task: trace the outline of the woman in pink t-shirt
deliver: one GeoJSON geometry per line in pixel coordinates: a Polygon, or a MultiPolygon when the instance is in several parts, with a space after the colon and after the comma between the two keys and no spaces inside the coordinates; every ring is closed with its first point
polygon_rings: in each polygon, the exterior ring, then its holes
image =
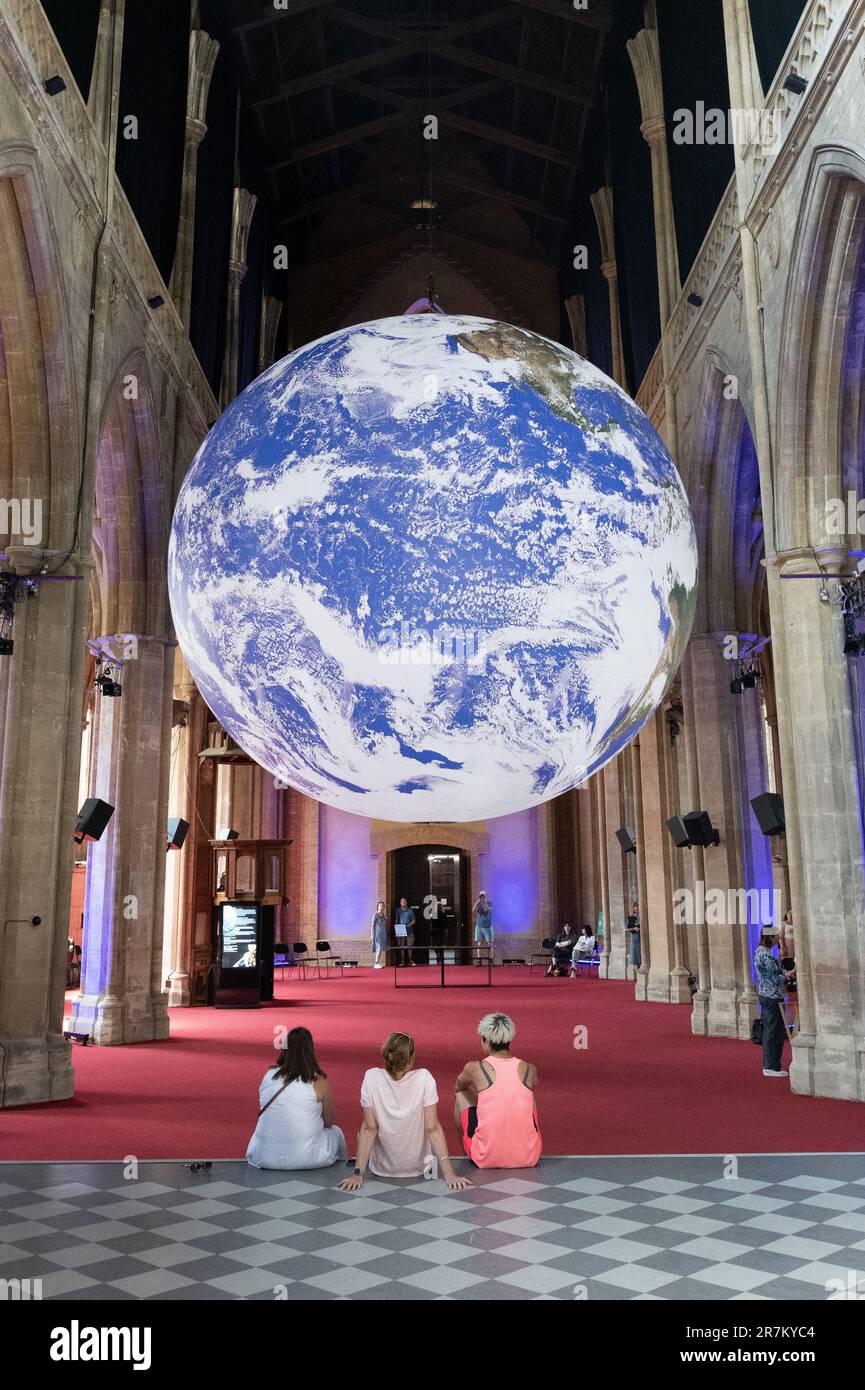
{"type": "Polygon", "coordinates": [[[369,1069],[365,1074],[361,1090],[363,1121],[358,1137],[357,1159],[353,1175],[338,1184],[341,1190],[352,1191],[361,1188],[367,1167],[378,1177],[406,1178],[423,1176],[431,1155],[435,1158],[449,1189],[457,1191],[472,1186],[470,1180],[456,1176],[447,1154],[446,1142],[438,1117],[436,1083],[427,1069],[414,1069],[415,1041],[406,1033],[391,1033],[382,1047],[383,1067],[369,1069]]]}

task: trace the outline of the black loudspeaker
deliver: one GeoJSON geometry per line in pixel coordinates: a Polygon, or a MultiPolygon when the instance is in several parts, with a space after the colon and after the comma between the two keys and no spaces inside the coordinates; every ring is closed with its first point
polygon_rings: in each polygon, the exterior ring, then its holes
{"type": "Polygon", "coordinates": [[[667,820],[666,824],[676,846],[680,848],[689,847],[691,843],[688,830],[684,820],[680,815],[667,820]]]}
{"type": "Polygon", "coordinates": [[[704,811],[696,811],[685,814],[684,822],[688,835],[688,841],[691,846],[710,846],[719,844],[719,833],[712,825],[709,815],[704,811]]]}
{"type": "Polygon", "coordinates": [[[179,817],[168,818],[167,829],[167,849],[180,849],[184,842],[190,826],[188,822],[179,817]]]}
{"type": "Polygon", "coordinates": [[[79,812],[74,833],[74,840],[79,844],[86,840],[94,842],[100,839],[114,811],[114,807],[97,798],[88,798],[83,804],[79,812]]]}
{"type": "Polygon", "coordinates": [[[763,835],[776,836],[785,834],[785,820],[783,800],[779,794],[766,792],[752,799],[750,803],[763,835]]]}
{"type": "Polygon", "coordinates": [[[622,827],[616,830],[615,834],[623,852],[627,853],[631,852],[636,853],[637,846],[634,834],[627,827],[622,827]]]}

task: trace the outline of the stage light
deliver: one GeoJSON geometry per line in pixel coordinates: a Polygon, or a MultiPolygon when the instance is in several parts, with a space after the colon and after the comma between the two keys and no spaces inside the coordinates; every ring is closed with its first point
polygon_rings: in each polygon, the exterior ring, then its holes
{"type": "Polygon", "coordinates": [[[730,683],[730,693],[734,695],[742,694],[743,689],[743,683],[741,678],[735,677],[730,683]]]}
{"type": "Polygon", "coordinates": [[[696,293],[692,292],[687,297],[687,303],[692,306],[697,308],[702,307],[704,301],[702,297],[696,293]]]}
{"type": "Polygon", "coordinates": [[[98,687],[102,696],[110,698],[119,698],[122,694],[122,686],[115,678],[112,662],[98,657],[97,662],[97,673],[94,684],[98,687]]]}
{"type": "Polygon", "coordinates": [[[784,90],[796,95],[802,95],[806,91],[808,84],[807,79],[796,73],[790,73],[785,79],[782,85],[784,90]]]}
{"type": "Polygon", "coordinates": [[[55,96],[66,90],[66,84],[62,77],[56,73],[44,81],[43,86],[47,94],[51,96],[55,96]]]}
{"type": "Polygon", "coordinates": [[[165,302],[164,297],[157,294],[147,299],[147,306],[153,310],[156,310],[162,307],[165,302]]]}

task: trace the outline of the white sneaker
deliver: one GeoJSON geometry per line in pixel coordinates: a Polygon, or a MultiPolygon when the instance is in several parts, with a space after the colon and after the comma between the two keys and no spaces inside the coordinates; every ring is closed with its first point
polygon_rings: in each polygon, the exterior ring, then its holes
{"type": "Polygon", "coordinates": [[[789,1075],[788,1070],[774,1070],[763,1068],[763,1075],[769,1077],[784,1077],[789,1075]]]}
{"type": "Polygon", "coordinates": [[[383,967],[381,963],[375,963],[373,967],[373,969],[378,970],[382,969],[383,967]]]}

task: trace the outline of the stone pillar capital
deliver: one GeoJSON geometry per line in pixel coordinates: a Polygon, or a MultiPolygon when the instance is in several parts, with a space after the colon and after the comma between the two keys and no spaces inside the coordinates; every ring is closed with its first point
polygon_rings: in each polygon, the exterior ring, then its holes
{"type": "Polygon", "coordinates": [[[245,272],[246,265],[248,237],[257,201],[256,195],[241,187],[234,187],[231,239],[231,262],[243,264],[245,272]]]}
{"type": "Polygon", "coordinates": [[[643,121],[640,128],[646,143],[650,146],[662,146],[666,139],[666,121],[664,115],[656,115],[648,118],[643,121]]]}
{"type": "Polygon", "coordinates": [[[602,186],[592,194],[590,200],[596,220],[601,248],[602,259],[606,263],[615,262],[615,250],[613,189],[607,186],[602,186]]]}
{"type": "Polygon", "coordinates": [[[185,126],[185,139],[186,145],[190,152],[194,152],[206,134],[207,128],[205,122],[193,116],[187,115],[185,126]]]}
{"type": "Polygon", "coordinates": [[[88,649],[92,656],[99,660],[121,666],[137,662],[143,654],[141,648],[162,648],[164,652],[177,645],[176,639],[144,634],[123,633],[123,634],[106,634],[91,638],[87,642],[88,649]]]}
{"type": "Polygon", "coordinates": [[[261,323],[259,357],[259,370],[263,371],[273,364],[275,358],[277,333],[283,307],[282,300],[275,296],[265,294],[262,299],[261,323]]]}
{"type": "Polygon", "coordinates": [[[646,136],[645,125],[651,120],[663,116],[664,106],[658,30],[652,28],[643,28],[626,45],[637,83],[643,119],[643,132],[646,136]]]}
{"type": "Polygon", "coordinates": [[[187,116],[204,125],[210,83],[215,62],[219,49],[219,43],[202,30],[194,29],[190,32],[187,99],[187,116]]]}
{"type": "Polygon", "coordinates": [[[764,562],[779,570],[782,578],[804,577],[811,575],[819,578],[822,574],[826,579],[851,577],[861,559],[861,552],[843,543],[813,547],[795,547],[777,551],[764,562]]]}

